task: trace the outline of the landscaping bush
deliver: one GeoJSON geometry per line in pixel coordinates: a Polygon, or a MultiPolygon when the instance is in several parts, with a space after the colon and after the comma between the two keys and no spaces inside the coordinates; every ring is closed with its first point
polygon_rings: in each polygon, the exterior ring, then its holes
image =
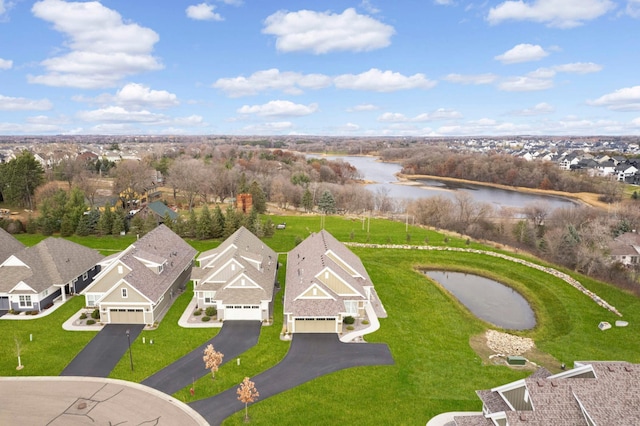
{"type": "Polygon", "coordinates": [[[40,312],[38,311],[34,310],[27,313],[30,315],[36,315],[40,312]]]}
{"type": "Polygon", "coordinates": [[[206,322],[210,321],[210,317],[208,316],[203,316],[201,320],[202,322],[206,322]]]}
{"type": "Polygon", "coordinates": [[[202,310],[200,309],[198,309],[194,311],[193,315],[196,316],[200,316],[202,314],[202,310]]]}
{"type": "Polygon", "coordinates": [[[355,318],[351,316],[345,316],[343,320],[344,324],[350,325],[355,323],[355,318]]]}
{"type": "Polygon", "coordinates": [[[87,318],[87,314],[86,313],[82,313],[79,318],[79,319],[83,320],[87,318]]]}
{"type": "Polygon", "coordinates": [[[96,320],[100,318],[100,314],[99,309],[96,308],[91,314],[91,317],[96,320]]]}
{"type": "Polygon", "coordinates": [[[217,314],[217,310],[215,307],[211,306],[210,306],[206,308],[205,311],[206,316],[211,317],[215,316],[217,314]]]}
{"type": "Polygon", "coordinates": [[[369,323],[369,321],[365,319],[360,322],[364,325],[368,325],[369,323]]]}
{"type": "Polygon", "coordinates": [[[350,331],[354,330],[354,326],[353,325],[349,325],[345,328],[350,331]]]}
{"type": "Polygon", "coordinates": [[[87,326],[88,325],[92,325],[96,323],[96,321],[94,319],[90,319],[86,321],[87,326]]]}

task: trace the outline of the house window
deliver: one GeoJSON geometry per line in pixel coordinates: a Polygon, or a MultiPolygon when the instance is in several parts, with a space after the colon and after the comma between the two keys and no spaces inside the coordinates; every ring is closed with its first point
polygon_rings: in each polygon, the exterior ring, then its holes
{"type": "Polygon", "coordinates": [[[215,292],[211,291],[207,291],[205,292],[204,293],[204,300],[205,304],[213,304],[214,302],[214,300],[215,292]]]}
{"type": "Polygon", "coordinates": [[[358,313],[358,302],[356,301],[345,301],[344,303],[347,314],[352,315],[357,315],[358,313]]]}
{"type": "Polygon", "coordinates": [[[19,298],[19,306],[22,308],[28,308],[32,307],[32,303],[31,296],[29,295],[20,295],[19,298]]]}
{"type": "Polygon", "coordinates": [[[85,272],[82,277],[83,280],[87,280],[88,278],[88,272],[85,272]]]}
{"type": "Polygon", "coordinates": [[[128,297],[128,293],[126,288],[122,288],[121,290],[121,294],[122,298],[126,298],[128,297]]]}
{"type": "Polygon", "coordinates": [[[122,265],[118,265],[117,269],[118,273],[119,274],[123,274],[123,267],[122,265]]]}
{"type": "Polygon", "coordinates": [[[95,305],[95,300],[98,298],[97,295],[91,294],[87,294],[86,296],[86,300],[87,306],[92,307],[96,306],[95,305]]]}

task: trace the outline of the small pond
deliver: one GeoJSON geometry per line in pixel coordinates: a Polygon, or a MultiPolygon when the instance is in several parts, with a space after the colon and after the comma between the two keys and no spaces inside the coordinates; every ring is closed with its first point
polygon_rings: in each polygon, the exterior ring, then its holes
{"type": "Polygon", "coordinates": [[[452,294],[475,315],[481,319],[502,328],[514,330],[524,330],[533,328],[536,324],[535,315],[525,298],[513,289],[493,280],[475,275],[456,272],[438,271],[423,271],[427,276],[440,284],[452,294]]]}

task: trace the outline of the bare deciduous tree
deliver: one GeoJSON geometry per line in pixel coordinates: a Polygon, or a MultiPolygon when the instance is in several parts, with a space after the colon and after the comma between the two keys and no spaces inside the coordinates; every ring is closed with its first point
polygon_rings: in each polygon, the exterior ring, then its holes
{"type": "Polygon", "coordinates": [[[248,409],[248,404],[254,402],[259,396],[259,392],[256,390],[254,382],[250,381],[250,377],[245,377],[243,381],[237,390],[238,400],[245,404],[245,422],[249,422],[248,409]]]}
{"type": "Polygon", "coordinates": [[[224,355],[220,352],[215,350],[212,344],[209,344],[204,351],[203,361],[205,362],[205,368],[211,370],[212,374],[212,378],[215,379],[215,372],[217,372],[222,362],[224,355]]]}

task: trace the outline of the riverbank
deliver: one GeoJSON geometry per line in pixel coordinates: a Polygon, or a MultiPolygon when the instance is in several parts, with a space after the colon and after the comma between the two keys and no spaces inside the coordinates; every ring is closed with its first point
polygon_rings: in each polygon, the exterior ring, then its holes
{"type": "Polygon", "coordinates": [[[511,186],[493,183],[475,181],[457,178],[427,175],[410,175],[399,173],[396,176],[398,180],[397,184],[402,185],[416,185],[415,181],[422,179],[429,179],[434,180],[455,182],[481,186],[491,187],[510,191],[559,197],[571,200],[581,204],[597,208],[604,209],[608,209],[608,204],[598,200],[599,195],[594,193],[588,193],[584,192],[578,193],[573,193],[551,190],[545,190],[533,188],[511,186]]]}

